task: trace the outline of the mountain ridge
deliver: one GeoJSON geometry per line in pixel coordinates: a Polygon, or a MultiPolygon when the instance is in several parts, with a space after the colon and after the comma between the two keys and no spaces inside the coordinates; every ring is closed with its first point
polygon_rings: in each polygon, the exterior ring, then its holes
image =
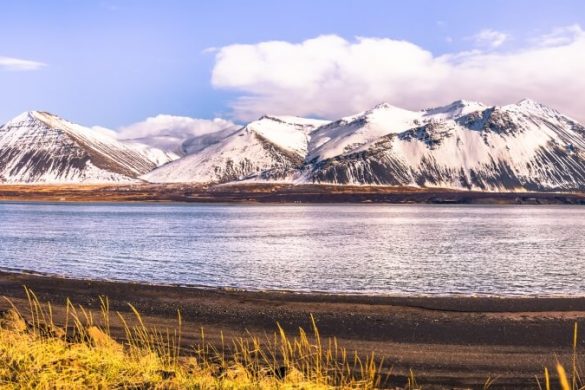
{"type": "Polygon", "coordinates": [[[347,184],[369,184],[404,185],[490,191],[508,191],[566,189],[584,189],[585,169],[584,149],[583,127],[552,109],[525,101],[501,107],[495,106],[467,113],[452,120],[432,120],[422,125],[397,134],[389,134],[366,146],[353,150],[352,155],[345,158],[341,155],[315,166],[305,174],[305,181],[347,184]]]}
{"type": "MultiPolygon", "coordinates": [[[[133,146],[131,141],[114,141],[123,145],[108,157],[123,168],[105,169],[133,180],[155,183],[269,183],[359,185],[378,185],[482,191],[585,191],[585,127],[566,115],[530,99],[524,99],[516,103],[500,106],[489,106],[478,102],[458,100],[443,106],[414,111],[383,103],[363,112],[331,121],[276,115],[265,115],[237,129],[229,129],[184,141],[183,146],[186,155],[177,159],[167,155],[157,159],[147,154],[148,146],[133,146]],[[143,158],[121,158],[137,152],[143,158]]],[[[6,172],[6,148],[2,143],[6,136],[6,127],[22,115],[0,128],[0,172],[6,172]]],[[[88,137],[98,145],[113,141],[95,140],[82,131],[82,142],[88,137]]],[[[78,127],[59,118],[57,127],[78,127]]],[[[43,112],[47,123],[58,117],[43,112]]],[[[67,135],[75,140],[80,135],[70,131],[67,135]]],[[[119,181],[118,176],[106,180],[119,181]]]]}

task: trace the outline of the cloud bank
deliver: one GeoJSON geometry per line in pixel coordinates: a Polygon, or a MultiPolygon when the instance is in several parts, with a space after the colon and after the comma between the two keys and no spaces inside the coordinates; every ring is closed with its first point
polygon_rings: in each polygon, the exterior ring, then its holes
{"type": "Polygon", "coordinates": [[[7,57],[0,56],[0,70],[5,71],[31,71],[40,69],[46,66],[46,64],[39,62],[34,61],[15,58],[7,57]]]}
{"type": "Polygon", "coordinates": [[[336,118],[367,109],[381,102],[385,102],[411,109],[417,109],[445,104],[456,99],[478,100],[488,104],[507,104],[528,96],[585,122],[585,79],[582,75],[585,64],[585,33],[580,26],[575,25],[557,29],[527,42],[524,48],[505,52],[508,35],[492,30],[481,30],[473,39],[489,49],[452,53],[438,56],[411,42],[382,38],[359,37],[351,41],[335,35],[324,35],[298,43],[271,41],[254,44],[234,44],[218,49],[211,81],[214,87],[239,91],[242,95],[231,104],[236,118],[247,120],[253,119],[264,113],[336,118]]]}
{"type": "Polygon", "coordinates": [[[119,139],[135,140],[173,152],[180,151],[182,143],[186,140],[196,137],[221,131],[227,129],[234,129],[238,126],[231,121],[219,118],[209,119],[211,120],[161,114],[154,117],[150,117],[143,121],[135,123],[120,129],[117,135],[119,139]]]}

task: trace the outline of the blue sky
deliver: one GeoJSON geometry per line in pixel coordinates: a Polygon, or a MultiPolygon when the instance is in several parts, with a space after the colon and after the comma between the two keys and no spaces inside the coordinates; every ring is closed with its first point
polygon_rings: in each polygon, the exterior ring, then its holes
{"type": "MultiPolygon", "coordinates": [[[[383,38],[406,41],[437,57],[476,50],[485,55],[523,52],[535,39],[558,31],[559,36],[566,33],[566,26],[585,26],[585,1],[496,0],[488,1],[413,1],[337,0],[243,1],[53,0],[3,0],[0,4],[2,27],[0,35],[0,124],[23,111],[34,109],[51,111],[71,120],[88,125],[101,125],[116,129],[162,113],[202,118],[225,117],[243,120],[265,109],[285,107],[294,114],[337,115],[330,107],[318,106],[318,101],[340,94],[330,88],[313,91],[314,97],[306,99],[304,109],[277,102],[279,96],[291,97],[288,101],[299,100],[298,92],[272,80],[249,80],[252,70],[238,70],[238,58],[229,47],[234,44],[248,44],[250,49],[260,42],[281,41],[296,44],[325,35],[333,35],[352,45],[357,43],[356,37],[383,38]],[[212,83],[212,73],[220,61],[215,57],[224,54],[223,68],[216,72],[212,83]],[[7,59],[33,61],[10,66],[7,59]],[[262,89],[263,84],[280,93],[274,96],[262,89]],[[276,102],[272,105],[266,103],[269,98],[276,102]]],[[[416,104],[411,100],[399,99],[399,89],[385,95],[375,92],[354,101],[344,109],[357,109],[381,97],[407,106],[416,104]]],[[[370,83],[389,79],[385,77],[352,82],[357,88],[368,89],[370,83]]],[[[575,110],[566,97],[550,98],[553,104],[575,110]]],[[[555,77],[562,80],[580,76],[570,67],[555,77]]],[[[443,97],[436,90],[432,98],[420,100],[433,103],[443,97]]],[[[521,84],[517,94],[533,91],[521,84]]],[[[267,61],[263,65],[277,70],[279,65],[267,61]]],[[[427,89],[421,88],[420,95],[430,96],[427,89]]],[[[464,88],[460,90],[466,94],[475,95],[464,88]]],[[[309,65],[305,73],[315,72],[309,65]]],[[[258,61],[243,66],[255,67],[258,61]]],[[[497,101],[499,96],[485,95],[497,101]]],[[[452,97],[445,91],[445,101],[452,97]]],[[[500,98],[514,98],[515,93],[500,98]]],[[[345,45],[342,41],[330,45],[345,45]]]]}

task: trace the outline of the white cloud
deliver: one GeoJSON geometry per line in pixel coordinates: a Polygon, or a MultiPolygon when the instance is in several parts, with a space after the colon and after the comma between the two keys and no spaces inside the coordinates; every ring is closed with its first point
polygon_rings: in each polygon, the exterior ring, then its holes
{"type": "Polygon", "coordinates": [[[154,117],[150,117],[143,121],[126,126],[120,129],[119,135],[121,139],[126,139],[165,135],[170,136],[177,136],[185,138],[192,136],[196,136],[211,133],[231,127],[237,126],[233,122],[221,118],[207,119],[199,119],[195,118],[160,114],[154,117]]]}
{"type": "Polygon", "coordinates": [[[508,35],[502,32],[490,29],[484,29],[479,32],[471,37],[475,44],[481,47],[485,47],[496,48],[502,45],[508,39],[508,35]]]}
{"type": "Polygon", "coordinates": [[[551,36],[542,36],[539,43],[533,42],[523,49],[510,52],[492,51],[487,53],[477,50],[437,56],[413,43],[383,38],[360,38],[350,41],[334,35],[321,36],[298,43],[272,41],[253,44],[239,44],[223,47],[217,53],[211,81],[215,87],[240,91],[243,95],[232,103],[235,116],[246,121],[265,113],[303,115],[315,115],[327,118],[336,118],[366,109],[384,101],[407,108],[416,109],[443,104],[462,98],[482,101],[488,104],[505,104],[529,97],[550,105],[585,122],[585,94],[585,78],[581,77],[585,64],[585,32],[578,26],[572,26],[569,33],[557,34],[569,39],[552,41],[551,36]]]}
{"type": "Polygon", "coordinates": [[[571,44],[575,40],[580,38],[584,33],[580,26],[576,24],[568,26],[565,26],[553,29],[550,33],[545,34],[532,41],[541,46],[549,46],[547,47],[565,45],[571,44]]]}
{"type": "Polygon", "coordinates": [[[179,150],[181,143],[186,140],[193,137],[214,133],[229,128],[237,128],[236,124],[228,120],[216,118],[210,120],[193,118],[181,116],[165,115],[161,114],[154,117],[150,117],[143,121],[135,123],[120,129],[118,133],[118,138],[137,140],[153,146],[157,147],[170,151],[175,151],[179,150]]]}
{"type": "Polygon", "coordinates": [[[0,56],[0,70],[9,71],[30,71],[37,70],[46,66],[46,64],[39,62],[34,61],[15,58],[7,57],[0,56]]]}

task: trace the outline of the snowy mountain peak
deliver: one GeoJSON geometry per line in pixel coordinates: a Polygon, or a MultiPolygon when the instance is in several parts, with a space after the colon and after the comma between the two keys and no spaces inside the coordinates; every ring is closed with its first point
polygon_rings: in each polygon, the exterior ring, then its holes
{"type": "Polygon", "coordinates": [[[21,114],[0,127],[0,182],[19,183],[90,183],[133,181],[137,176],[153,169],[158,165],[169,161],[163,152],[138,144],[128,144],[120,142],[110,136],[70,122],[50,113],[39,111],[29,111],[21,114]]]}
{"type": "Polygon", "coordinates": [[[484,110],[488,107],[482,103],[473,101],[463,100],[457,100],[447,105],[431,108],[422,111],[423,117],[431,117],[437,120],[442,120],[455,119],[459,117],[467,115],[471,113],[484,110]]]}
{"type": "Polygon", "coordinates": [[[308,150],[309,134],[319,127],[328,123],[327,121],[289,116],[274,116],[264,115],[259,119],[250,123],[242,129],[247,132],[252,132],[269,142],[280,148],[304,157],[308,150]]]}
{"type": "Polygon", "coordinates": [[[57,131],[67,131],[74,132],[78,130],[85,130],[89,133],[93,132],[91,129],[80,126],[66,120],[56,115],[46,111],[40,111],[34,110],[25,112],[8,121],[3,127],[7,129],[18,129],[24,126],[45,126],[49,129],[57,131]]]}
{"type": "Polygon", "coordinates": [[[543,106],[543,105],[536,101],[530,98],[523,98],[516,103],[516,105],[523,107],[534,107],[538,106],[539,107],[543,106]]]}
{"type": "Polygon", "coordinates": [[[515,106],[516,106],[522,109],[528,110],[532,110],[548,112],[557,112],[557,111],[551,108],[532,99],[528,98],[524,98],[516,103],[515,106]]]}
{"type": "Polygon", "coordinates": [[[516,103],[508,105],[502,107],[502,109],[508,112],[512,112],[525,115],[535,115],[540,116],[551,117],[555,117],[561,114],[556,110],[529,98],[524,98],[516,103]]]}
{"type": "MultiPolygon", "coordinates": [[[[28,111],[22,113],[8,121],[4,126],[12,125],[16,123],[21,123],[29,121],[37,120],[41,113],[41,111],[28,111]]],[[[44,114],[50,115],[52,115],[48,113],[44,114]]]]}
{"type": "Polygon", "coordinates": [[[409,115],[415,114],[414,112],[398,107],[388,103],[380,103],[370,109],[348,116],[343,117],[336,121],[330,122],[331,126],[335,126],[342,125],[354,122],[367,122],[378,117],[398,114],[409,115]]]}
{"type": "Polygon", "coordinates": [[[398,107],[386,102],[383,102],[376,105],[371,109],[367,112],[371,112],[379,110],[387,110],[398,109],[402,110],[402,109],[398,107]]]}
{"type": "Polygon", "coordinates": [[[342,119],[349,121],[357,119],[359,120],[362,119],[369,120],[373,118],[385,116],[409,116],[416,115],[416,113],[412,111],[403,108],[387,103],[380,103],[370,109],[358,114],[348,117],[342,119]]]}
{"type": "Polygon", "coordinates": [[[65,121],[56,115],[43,111],[26,111],[10,120],[1,127],[6,131],[17,131],[25,127],[45,127],[56,131],[60,131],[64,128],[69,128],[72,124],[65,121]]]}

